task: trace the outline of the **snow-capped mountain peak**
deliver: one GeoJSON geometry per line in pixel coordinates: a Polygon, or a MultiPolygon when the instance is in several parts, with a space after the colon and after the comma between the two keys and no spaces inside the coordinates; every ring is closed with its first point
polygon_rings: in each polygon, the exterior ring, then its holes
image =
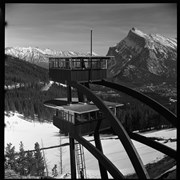
{"type": "MultiPolygon", "coordinates": [[[[82,53],[70,51],[64,51],[49,49],[51,48],[42,49],[38,47],[8,47],[6,48],[5,49],[5,54],[10,55],[29,62],[32,63],[34,63],[43,67],[48,67],[48,57],[53,56],[88,56],[90,55],[89,51],[88,53],[82,53]]],[[[94,56],[98,54],[94,53],[93,53],[94,56]]]]}
{"type": "Polygon", "coordinates": [[[159,34],[151,34],[149,35],[136,28],[132,28],[129,32],[128,35],[115,46],[110,47],[107,56],[115,56],[115,59],[108,64],[108,73],[109,77],[113,77],[116,79],[126,80],[135,82],[137,81],[141,82],[154,81],[158,81],[162,78],[171,80],[176,79],[177,75],[176,71],[177,51],[177,39],[169,38],[159,34]]]}
{"type": "Polygon", "coordinates": [[[129,33],[133,33],[141,37],[145,38],[147,35],[135,27],[133,27],[130,31],[129,33]]]}

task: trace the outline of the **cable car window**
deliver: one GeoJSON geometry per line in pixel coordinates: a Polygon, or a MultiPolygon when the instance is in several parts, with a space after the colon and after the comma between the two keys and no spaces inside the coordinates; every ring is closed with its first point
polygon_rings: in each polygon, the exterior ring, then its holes
{"type": "Polygon", "coordinates": [[[81,115],[77,114],[75,114],[75,124],[77,124],[81,122],[81,115]]]}
{"type": "Polygon", "coordinates": [[[81,59],[81,68],[84,69],[86,68],[84,59],[81,59]]]}
{"type": "Polygon", "coordinates": [[[65,67],[66,69],[70,69],[69,60],[70,59],[65,59],[65,67]]]}
{"type": "Polygon", "coordinates": [[[53,66],[52,61],[49,61],[49,68],[52,68],[53,66]]]}
{"type": "Polygon", "coordinates": [[[60,60],[58,58],[58,68],[60,68],[60,60]]]}
{"type": "Polygon", "coordinates": [[[74,125],[74,115],[71,115],[71,121],[74,125]]]}
{"type": "Polygon", "coordinates": [[[81,114],[81,122],[88,121],[89,119],[89,113],[84,113],[86,114],[81,114]]]}
{"type": "Polygon", "coordinates": [[[69,114],[70,113],[66,112],[66,117],[65,117],[68,122],[69,120],[69,114]]]}
{"type": "Polygon", "coordinates": [[[90,120],[96,120],[96,112],[90,112],[90,120]]]}
{"type": "Polygon", "coordinates": [[[62,113],[63,117],[63,120],[66,120],[66,114],[63,110],[63,115],[62,113]]]}
{"type": "Polygon", "coordinates": [[[69,59],[69,68],[72,69],[72,64],[73,66],[72,62],[72,59],[69,59]]]}
{"type": "Polygon", "coordinates": [[[72,115],[70,114],[68,114],[68,121],[72,123],[72,115]]]}
{"type": "Polygon", "coordinates": [[[58,114],[59,118],[63,119],[63,111],[62,110],[58,112],[58,114]]]}
{"type": "Polygon", "coordinates": [[[75,68],[81,68],[81,64],[80,59],[76,59],[75,62],[75,68]]]}
{"type": "Polygon", "coordinates": [[[97,69],[97,62],[94,58],[92,61],[92,69],[97,69]]]}
{"type": "Polygon", "coordinates": [[[65,59],[63,59],[62,62],[61,66],[62,64],[62,68],[65,68],[65,59]]]}
{"type": "Polygon", "coordinates": [[[101,69],[101,60],[97,59],[96,62],[96,69],[101,69]]]}
{"type": "Polygon", "coordinates": [[[88,66],[88,59],[84,59],[85,70],[86,69],[90,68],[88,66]]]}
{"type": "Polygon", "coordinates": [[[73,118],[73,113],[68,111],[67,113],[67,117],[66,117],[69,122],[74,123],[74,118],[73,120],[74,116],[73,118]]]}
{"type": "Polygon", "coordinates": [[[100,63],[101,69],[107,69],[107,60],[106,59],[102,59],[100,63]]]}

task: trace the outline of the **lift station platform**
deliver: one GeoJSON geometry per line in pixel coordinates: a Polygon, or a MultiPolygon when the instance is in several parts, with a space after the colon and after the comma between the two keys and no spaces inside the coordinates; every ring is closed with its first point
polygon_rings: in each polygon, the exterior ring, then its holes
{"type": "MultiPolygon", "coordinates": [[[[90,134],[93,134],[96,127],[98,121],[102,120],[101,125],[99,131],[107,129],[111,127],[109,120],[106,119],[103,113],[99,110],[95,104],[91,102],[89,103],[78,102],[76,98],[73,98],[75,101],[70,104],[66,104],[66,103],[63,98],[58,98],[58,99],[47,101],[43,104],[47,107],[49,107],[55,109],[56,111],[55,115],[53,117],[53,124],[65,133],[69,133],[72,134],[76,133],[81,135],[82,136],[90,134]]],[[[116,103],[112,102],[104,101],[104,102],[107,106],[113,113],[116,117],[117,111],[121,108],[122,108],[123,104],[116,103]]]]}
{"type": "Polygon", "coordinates": [[[77,81],[81,83],[83,82],[87,82],[92,81],[90,82],[99,81],[107,77],[107,61],[112,59],[114,57],[112,56],[72,56],[70,57],[50,57],[49,60],[49,76],[52,81],[58,82],[66,84],[66,82],[73,81],[77,81]]]}

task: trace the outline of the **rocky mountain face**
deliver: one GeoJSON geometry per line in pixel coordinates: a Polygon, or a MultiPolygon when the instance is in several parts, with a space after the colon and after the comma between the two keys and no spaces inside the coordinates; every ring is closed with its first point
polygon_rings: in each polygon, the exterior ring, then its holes
{"type": "Polygon", "coordinates": [[[119,81],[132,83],[137,85],[148,84],[172,83],[176,83],[177,73],[177,39],[167,38],[161,35],[157,34],[146,34],[136,28],[132,28],[126,37],[114,46],[109,48],[107,56],[113,56],[115,57],[112,61],[108,63],[108,77],[112,78],[115,81],[119,81]]]}
{"type": "MultiPolygon", "coordinates": [[[[90,53],[83,53],[68,51],[60,51],[49,49],[41,49],[37,47],[9,47],[5,48],[5,54],[10,55],[29,62],[40,66],[43,67],[48,68],[49,62],[48,63],[48,58],[52,56],[79,56],[77,55],[86,56],[90,55],[90,53]]],[[[96,55],[94,52],[93,55],[96,55]]]]}

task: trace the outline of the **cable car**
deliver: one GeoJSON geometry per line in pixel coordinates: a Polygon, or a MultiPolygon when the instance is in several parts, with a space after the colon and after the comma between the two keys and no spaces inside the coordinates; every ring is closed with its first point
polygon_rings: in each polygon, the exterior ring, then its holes
{"type": "MultiPolygon", "coordinates": [[[[53,124],[60,129],[65,133],[77,133],[83,135],[87,135],[93,133],[97,124],[98,120],[103,120],[101,124],[100,130],[109,129],[110,125],[109,121],[105,118],[103,114],[94,103],[90,102],[91,103],[84,103],[76,101],[73,102],[75,103],[69,104],[65,104],[65,103],[64,99],[58,98],[59,99],[47,101],[43,104],[46,106],[55,109],[56,111],[55,115],[53,117],[53,124]]],[[[104,102],[112,111],[116,116],[117,110],[123,106],[123,104],[121,104],[112,102],[104,101],[104,102]]],[[[72,99],[75,100],[75,98],[72,99]]]]}

